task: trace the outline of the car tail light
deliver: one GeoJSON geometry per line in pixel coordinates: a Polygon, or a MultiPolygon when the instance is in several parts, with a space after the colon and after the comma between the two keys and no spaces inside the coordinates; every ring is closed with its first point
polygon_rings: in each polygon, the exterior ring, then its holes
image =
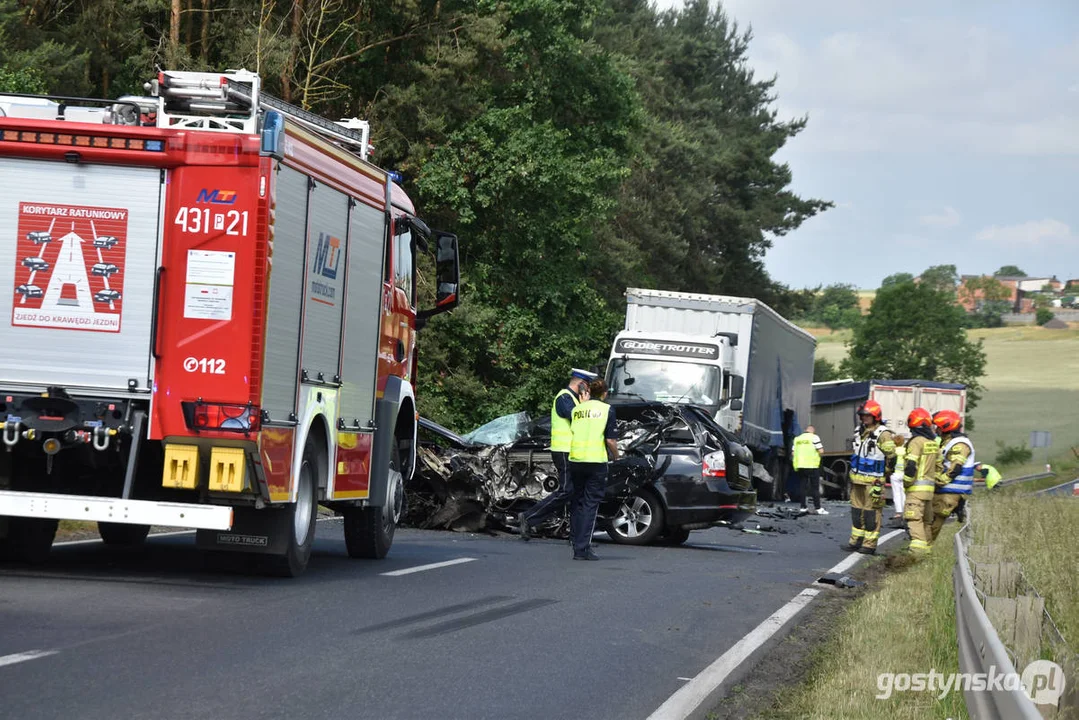
{"type": "Polygon", "coordinates": [[[702,469],[702,476],[706,478],[711,477],[717,477],[726,478],[726,460],[724,451],[717,451],[704,457],[702,469]]]}
{"type": "Polygon", "coordinates": [[[199,400],[198,402],[182,402],[184,416],[188,428],[197,432],[202,431],[235,432],[247,434],[260,431],[261,409],[251,404],[207,403],[199,400]]]}

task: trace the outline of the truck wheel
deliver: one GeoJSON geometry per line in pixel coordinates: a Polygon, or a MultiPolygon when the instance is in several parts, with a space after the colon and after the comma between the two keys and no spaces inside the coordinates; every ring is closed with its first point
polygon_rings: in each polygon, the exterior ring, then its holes
{"type": "Polygon", "coordinates": [[[9,518],[9,525],[6,550],[9,557],[14,560],[32,564],[39,564],[47,560],[58,526],[59,521],[29,518],[13,518],[9,518]]]}
{"type": "Polygon", "coordinates": [[[386,504],[381,507],[366,506],[349,508],[344,511],[344,533],[348,555],[353,558],[381,559],[386,556],[392,544],[397,524],[404,510],[405,494],[399,447],[395,440],[389,464],[387,498],[386,504]]]}
{"type": "Polygon", "coordinates": [[[646,545],[652,543],[664,529],[665,519],[664,509],[657,496],[649,490],[639,490],[635,494],[623,501],[614,516],[608,523],[606,532],[615,543],[633,545],[646,545]]]}
{"type": "Polygon", "coordinates": [[[99,535],[106,545],[119,546],[137,546],[143,544],[150,530],[150,526],[103,522],[98,522],[99,535]]]}
{"type": "Polygon", "coordinates": [[[839,488],[839,498],[844,501],[848,501],[850,497],[849,463],[844,460],[836,460],[831,467],[832,473],[839,488]]]}
{"type": "Polygon", "coordinates": [[[690,531],[681,527],[668,527],[661,536],[661,541],[664,545],[675,546],[679,546],[685,543],[688,539],[690,535],[690,531]]]}
{"type": "Polygon", "coordinates": [[[267,568],[272,574],[284,577],[297,577],[305,570],[309,560],[315,535],[315,524],[317,513],[317,451],[310,438],[305,446],[301,465],[297,477],[297,501],[291,505],[292,520],[288,534],[287,551],[282,555],[274,555],[266,556],[267,568]]]}

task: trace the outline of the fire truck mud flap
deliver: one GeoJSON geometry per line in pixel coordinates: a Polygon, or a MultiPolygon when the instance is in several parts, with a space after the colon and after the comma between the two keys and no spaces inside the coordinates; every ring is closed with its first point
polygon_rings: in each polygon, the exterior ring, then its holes
{"type": "Polygon", "coordinates": [[[231,529],[209,529],[199,530],[196,535],[196,544],[200,549],[273,555],[284,555],[288,549],[290,535],[293,530],[293,514],[291,508],[257,510],[253,508],[241,508],[234,509],[234,521],[231,529]]]}

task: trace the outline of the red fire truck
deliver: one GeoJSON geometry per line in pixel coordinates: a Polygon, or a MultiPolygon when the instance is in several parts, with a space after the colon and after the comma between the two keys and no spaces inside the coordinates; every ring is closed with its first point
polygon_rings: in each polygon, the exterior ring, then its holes
{"type": "Polygon", "coordinates": [[[348,554],[379,559],[388,552],[404,501],[404,483],[414,469],[417,416],[414,391],[417,324],[458,304],[459,270],[457,237],[427,228],[391,174],[367,161],[368,130],[362,121],[331,122],[260,92],[259,77],[243,70],[220,73],[160,72],[145,96],[106,101],[50,96],[0,96],[0,440],[0,546],[7,556],[32,562],[47,555],[60,519],[95,521],[106,544],[140,544],[152,525],[196,529],[199,547],[254,553],[270,572],[292,576],[304,571],[310,555],[319,504],[342,516],[348,554]],[[417,288],[418,262],[433,251],[427,276],[417,288]],[[432,295],[426,309],[417,294],[432,295]]]}

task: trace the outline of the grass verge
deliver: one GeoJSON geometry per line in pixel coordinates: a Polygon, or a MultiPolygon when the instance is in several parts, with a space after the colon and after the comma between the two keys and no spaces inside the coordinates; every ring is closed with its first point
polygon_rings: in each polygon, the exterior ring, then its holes
{"type": "Polygon", "coordinates": [[[959,672],[952,573],[955,558],[952,537],[957,527],[954,523],[946,526],[931,557],[917,561],[905,553],[885,559],[892,571],[882,577],[878,588],[855,601],[836,626],[830,637],[817,648],[804,682],[781,691],[771,706],[756,717],[769,720],[838,719],[862,720],[875,717],[916,720],[929,717],[958,719],[968,717],[962,692],[953,692],[940,699],[933,692],[896,692],[882,699],[884,687],[878,684],[879,673],[927,673],[933,670],[946,674],[959,672]]]}
{"type": "MultiPolygon", "coordinates": [[[[1075,571],[1075,528],[1079,528],[1079,499],[1067,497],[1025,497],[1020,490],[1029,490],[1031,483],[1024,483],[1021,488],[1009,488],[1006,494],[983,494],[976,498],[972,515],[972,525],[977,542],[1003,546],[1009,559],[1019,562],[1027,579],[1046,600],[1046,607],[1073,652],[1079,652],[1079,572],[1075,571]]],[[[1064,479],[1058,478],[1052,484],[1059,484],[1064,479]]]]}
{"type": "Polygon", "coordinates": [[[96,522],[64,520],[59,522],[55,540],[57,542],[70,540],[94,538],[98,537],[98,530],[96,522]]]}

